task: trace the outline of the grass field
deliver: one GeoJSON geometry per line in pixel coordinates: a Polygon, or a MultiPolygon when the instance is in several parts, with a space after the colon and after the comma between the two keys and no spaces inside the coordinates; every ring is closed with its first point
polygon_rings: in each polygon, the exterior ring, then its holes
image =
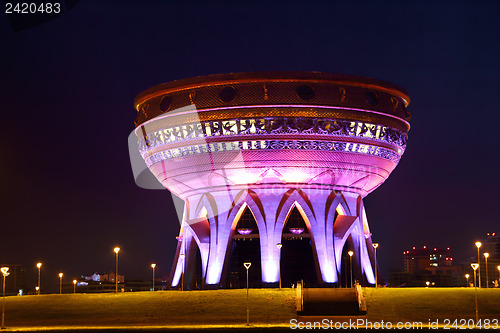
{"type": "MultiPolygon", "coordinates": [[[[28,296],[15,296],[6,298],[6,326],[12,327],[51,326],[113,326],[136,325],[196,325],[219,324],[234,325],[246,323],[246,290],[218,290],[214,291],[175,291],[143,292],[111,294],[75,294],[28,296]]],[[[249,295],[250,316],[252,323],[276,325],[286,322],[295,315],[295,289],[251,289],[249,295]]]]}
{"type": "MultiPolygon", "coordinates": [[[[365,288],[364,293],[366,297],[368,310],[367,316],[369,320],[376,321],[384,320],[393,322],[402,321],[421,321],[427,323],[429,319],[466,319],[475,318],[475,305],[474,288],[365,288]]],[[[478,289],[478,312],[480,318],[498,319],[500,322],[500,288],[495,289],[478,289]]]]}
{"type": "MultiPolygon", "coordinates": [[[[81,327],[104,326],[109,327],[122,326],[177,326],[200,325],[244,325],[246,321],[246,290],[216,290],[214,291],[177,291],[143,292],[116,294],[75,294],[28,296],[14,296],[6,298],[5,323],[7,327],[60,327],[67,326],[81,327]]],[[[420,321],[427,323],[429,319],[463,319],[474,318],[474,289],[464,288],[365,288],[364,292],[367,302],[368,310],[367,319],[371,321],[420,321]]],[[[253,325],[266,326],[287,326],[291,318],[296,318],[295,307],[296,289],[250,289],[250,320],[253,325]]],[[[479,313],[481,318],[500,319],[500,289],[478,290],[479,300],[479,313]]]]}

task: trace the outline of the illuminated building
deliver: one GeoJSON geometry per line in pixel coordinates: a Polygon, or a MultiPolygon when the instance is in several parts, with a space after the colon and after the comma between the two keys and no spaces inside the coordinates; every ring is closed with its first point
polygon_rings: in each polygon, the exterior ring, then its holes
{"type": "Polygon", "coordinates": [[[392,287],[406,286],[407,287],[425,287],[428,281],[431,287],[441,287],[464,286],[463,280],[462,267],[456,263],[451,254],[450,248],[441,248],[424,246],[420,248],[412,247],[412,249],[403,251],[404,268],[404,272],[390,272],[388,285],[392,287]]]}
{"type": "Polygon", "coordinates": [[[450,253],[450,248],[441,249],[424,246],[418,249],[414,247],[411,250],[403,251],[404,259],[404,272],[412,274],[421,273],[425,271],[431,272],[434,271],[448,270],[453,264],[453,258],[450,253]]]}
{"type": "Polygon", "coordinates": [[[406,110],[410,99],[404,90],[391,84],[368,78],[310,72],[265,72],[215,75],[170,82],[150,88],[136,97],[135,107],[138,112],[135,132],[139,142],[139,150],[147,166],[160,183],[185,203],[171,283],[177,287],[184,271],[185,285],[192,285],[196,271],[200,273],[200,284],[204,289],[229,285],[245,272],[241,260],[253,260],[249,274],[257,274],[261,283],[274,285],[279,281],[280,271],[291,281],[298,280],[286,269],[299,259],[290,255],[292,251],[310,253],[310,258],[305,264],[319,285],[339,284],[348,269],[344,259],[348,249],[354,250],[353,263],[354,277],[363,284],[374,284],[374,253],[363,198],[383,183],[397,165],[405,150],[411,114],[406,110]]]}

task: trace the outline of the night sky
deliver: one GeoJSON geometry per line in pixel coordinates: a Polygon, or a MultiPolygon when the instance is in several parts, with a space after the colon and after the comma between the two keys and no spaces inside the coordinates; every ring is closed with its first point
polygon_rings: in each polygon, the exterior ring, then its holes
{"type": "Polygon", "coordinates": [[[68,280],[84,274],[114,270],[113,246],[120,245],[120,271],[128,279],[150,279],[152,261],[157,263],[157,276],[170,273],[179,227],[168,190],[142,190],[135,185],[128,156],[127,137],[134,127],[133,99],[140,92],[159,83],[206,74],[270,70],[304,70],[367,76],[397,84],[409,92],[411,99],[410,110],[413,115],[407,149],[397,168],[384,184],[364,200],[374,241],[379,243],[378,260],[385,277],[390,270],[403,270],[402,251],[414,246],[451,247],[455,260],[465,260],[476,253],[474,242],[488,232],[499,232],[500,105],[500,1],[457,1],[377,2],[373,1],[233,2],[81,1],[65,15],[33,28],[12,32],[6,14],[0,13],[0,77],[1,139],[0,190],[1,196],[0,263],[22,264],[26,268],[29,288],[35,285],[37,260],[43,261],[42,282],[57,288],[57,272],[63,271],[68,280]]]}

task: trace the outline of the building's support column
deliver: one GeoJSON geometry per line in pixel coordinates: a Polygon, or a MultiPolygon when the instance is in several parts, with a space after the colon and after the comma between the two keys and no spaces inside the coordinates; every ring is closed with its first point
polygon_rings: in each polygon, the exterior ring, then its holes
{"type": "Polygon", "coordinates": [[[231,236],[234,219],[227,219],[234,208],[233,205],[235,198],[236,191],[227,190],[227,191],[216,192],[212,193],[212,198],[205,201],[210,201],[210,210],[207,206],[207,218],[210,224],[210,242],[208,260],[207,271],[205,279],[205,284],[212,288],[216,288],[220,282],[228,247],[228,242],[231,236]]]}
{"type": "Polygon", "coordinates": [[[181,276],[182,271],[182,267],[180,265],[180,256],[182,249],[182,236],[178,236],[177,239],[178,240],[177,244],[176,251],[172,267],[170,272],[168,284],[171,286],[169,287],[175,287],[179,284],[179,280],[181,276]]]}
{"type": "Polygon", "coordinates": [[[183,213],[179,235],[176,237],[178,241],[176,252],[173,265],[170,276],[170,287],[174,287],[178,286],[183,270],[182,257],[185,256],[184,249],[184,237],[185,233],[184,232],[185,222],[188,217],[188,202],[186,199],[184,206],[183,213]]]}
{"type": "Polygon", "coordinates": [[[328,208],[337,204],[339,200],[336,196],[335,192],[329,190],[309,189],[304,189],[303,192],[307,194],[307,201],[300,205],[304,210],[308,218],[311,230],[311,235],[313,239],[312,243],[315,249],[320,270],[321,278],[324,283],[334,283],[338,282],[338,276],[335,261],[335,255],[333,243],[333,224],[335,213],[335,209],[331,210],[328,208]],[[303,208],[306,204],[310,207],[309,212],[303,208]]]}
{"type": "Polygon", "coordinates": [[[337,272],[341,273],[342,258],[342,254],[347,238],[351,235],[353,242],[353,250],[361,265],[360,270],[366,277],[368,283],[375,283],[374,275],[366,241],[369,236],[369,231],[364,227],[363,218],[363,208],[361,196],[351,193],[343,192],[342,196],[347,207],[347,210],[343,213],[347,215],[339,215],[336,220],[333,227],[334,237],[334,244],[337,268],[337,272]]]}
{"type": "Polygon", "coordinates": [[[258,189],[254,190],[258,197],[263,221],[257,221],[259,228],[261,255],[262,281],[265,283],[274,283],[279,282],[280,252],[276,244],[281,243],[282,231],[285,216],[279,214],[283,207],[282,200],[283,196],[288,189],[284,188],[274,188],[272,189],[258,189]],[[277,225],[281,225],[281,228],[276,228],[277,225]],[[264,228],[259,227],[263,224],[264,228]]]}

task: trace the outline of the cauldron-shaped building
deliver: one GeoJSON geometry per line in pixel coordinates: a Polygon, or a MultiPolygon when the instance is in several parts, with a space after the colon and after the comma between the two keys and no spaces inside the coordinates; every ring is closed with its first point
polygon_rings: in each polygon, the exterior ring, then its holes
{"type": "Polygon", "coordinates": [[[140,152],[150,170],[166,188],[185,202],[178,242],[170,283],[174,288],[184,281],[186,288],[197,283],[203,288],[244,286],[244,261],[252,261],[251,276],[262,284],[276,285],[282,276],[286,285],[304,278],[311,285],[339,285],[349,274],[349,260],[345,260],[347,248],[353,251],[352,264],[354,278],[366,285],[375,283],[374,249],[362,199],[383,183],[395,168],[405,150],[410,117],[408,94],[398,86],[368,78],[312,72],[259,72],[215,75],[175,81],[156,86],[139,94],[134,102],[138,115],[136,126],[140,152]]]}

